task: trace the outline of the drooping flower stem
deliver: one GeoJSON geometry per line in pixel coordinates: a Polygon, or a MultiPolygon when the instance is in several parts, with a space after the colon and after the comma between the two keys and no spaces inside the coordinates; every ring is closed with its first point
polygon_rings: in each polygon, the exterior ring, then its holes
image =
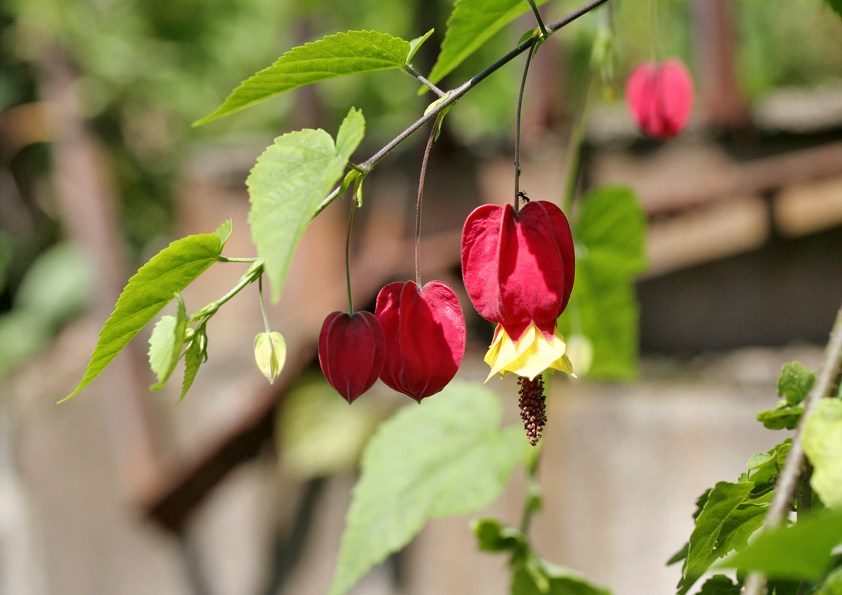
{"type": "Polygon", "coordinates": [[[425,179],[428,160],[432,145],[437,135],[441,121],[441,115],[435,121],[431,129],[430,133],[423,157],[419,183],[416,211],[415,246],[415,256],[416,284],[422,288],[420,269],[420,241],[421,219],[423,188],[425,179]]]}
{"type": "Polygon", "coordinates": [[[351,205],[346,238],[345,256],[346,278],[346,283],[347,289],[349,314],[353,316],[354,312],[350,274],[350,246],[351,234],[355,210],[357,203],[355,196],[351,201],[351,205]]]}
{"type": "Polygon", "coordinates": [[[521,417],[528,440],[532,446],[536,446],[540,439],[543,428],[546,423],[546,399],[544,393],[544,384],[542,378],[539,374],[533,381],[526,377],[518,376],[520,398],[518,403],[521,411],[521,417]]]}
{"type": "Polygon", "coordinates": [[[521,172],[520,161],[521,127],[522,104],[526,81],[529,67],[537,44],[533,44],[529,49],[524,69],[519,93],[516,120],[515,157],[515,177],[514,200],[514,209],[517,214],[519,211],[520,193],[519,184],[519,180],[521,172]]]}
{"type": "Polygon", "coordinates": [[[263,293],[262,281],[263,275],[261,274],[258,278],[258,286],[259,300],[265,328],[265,332],[269,334],[271,333],[269,325],[268,317],[266,309],[265,304],[263,293]]]}
{"type": "Polygon", "coordinates": [[[656,63],[660,63],[663,61],[662,52],[662,48],[660,36],[660,0],[650,0],[651,16],[651,20],[653,29],[651,39],[652,37],[652,49],[653,59],[656,63]]]}

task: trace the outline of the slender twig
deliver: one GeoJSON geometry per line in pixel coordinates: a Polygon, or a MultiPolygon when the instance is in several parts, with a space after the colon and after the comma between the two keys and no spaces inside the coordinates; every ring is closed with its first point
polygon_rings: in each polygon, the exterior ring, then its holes
{"type": "Polygon", "coordinates": [[[520,190],[519,183],[521,171],[520,164],[521,132],[521,127],[522,105],[528,71],[536,46],[533,44],[530,48],[527,57],[524,69],[518,98],[516,120],[515,157],[515,173],[514,196],[514,209],[516,213],[519,212],[519,208],[520,190]]]}
{"type": "Polygon", "coordinates": [[[407,72],[419,80],[423,84],[431,90],[440,97],[444,97],[445,92],[440,89],[435,85],[418,72],[410,65],[406,64],[403,68],[407,72]]]}
{"type": "Polygon", "coordinates": [[[539,481],[538,480],[538,469],[543,448],[543,443],[539,443],[531,453],[530,458],[526,465],[527,476],[526,481],[526,495],[521,523],[521,532],[527,540],[533,514],[541,509],[542,505],[542,495],[539,481]]]}
{"type": "Polygon", "coordinates": [[[353,315],[354,311],[351,284],[350,269],[350,246],[351,234],[355,210],[357,204],[355,198],[352,198],[347,233],[346,237],[345,256],[346,280],[348,299],[349,315],[353,315]]]}
{"type": "Polygon", "coordinates": [[[548,32],[546,27],[536,5],[534,0],[525,0],[529,5],[533,12],[538,24],[543,38],[548,37],[550,33],[548,32]]]}
{"type": "Polygon", "coordinates": [[[415,254],[416,284],[421,288],[420,257],[420,241],[421,219],[423,189],[428,161],[432,146],[440,123],[441,115],[433,125],[430,133],[423,157],[419,185],[416,212],[415,245],[415,254]]]}
{"type": "MultiPolygon", "coordinates": [[[[358,165],[358,168],[366,173],[384,157],[421,127],[457,101],[471,89],[537,42],[538,38],[533,36],[525,40],[512,50],[459,87],[453,90],[437,105],[422,116],[366,161],[358,165]]],[[[610,0],[593,0],[555,22],[547,26],[548,34],[552,34],[568,24],[592,10],[610,0]]],[[[338,196],[340,187],[336,187],[320,204],[315,211],[313,217],[317,215],[338,196]]]]}
{"type": "MultiPolygon", "coordinates": [[[[776,484],[775,493],[770,503],[763,527],[763,531],[769,531],[777,527],[784,519],[790,507],[797,482],[802,470],[804,460],[803,441],[804,429],[810,417],[816,410],[821,399],[829,395],[834,381],[842,367],[842,308],[840,306],[825,352],[823,365],[810,392],[804,401],[804,410],[782,471],[776,484]]],[[[759,595],[765,585],[765,579],[762,574],[752,572],[746,583],[745,595],[759,595]]]]}

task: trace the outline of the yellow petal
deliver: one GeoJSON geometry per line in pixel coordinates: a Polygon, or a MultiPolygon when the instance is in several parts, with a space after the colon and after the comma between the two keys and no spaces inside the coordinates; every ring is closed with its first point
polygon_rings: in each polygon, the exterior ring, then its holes
{"type": "Polygon", "coordinates": [[[565,353],[566,345],[562,335],[555,329],[552,341],[548,341],[532,323],[517,342],[513,342],[500,325],[484,361],[492,368],[486,381],[499,372],[501,378],[511,372],[532,379],[545,371],[551,372],[558,370],[575,376],[571,363],[565,353]]]}

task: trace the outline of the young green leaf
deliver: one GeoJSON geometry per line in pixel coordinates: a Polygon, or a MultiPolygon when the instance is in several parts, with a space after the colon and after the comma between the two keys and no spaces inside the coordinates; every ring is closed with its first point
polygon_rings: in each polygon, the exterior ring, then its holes
{"type": "Polygon", "coordinates": [[[221,106],[212,113],[192,125],[198,126],[220,117],[233,113],[277,95],[311,83],[346,75],[404,67],[409,55],[410,43],[402,39],[373,31],[350,31],[328,36],[321,40],[309,43],[286,52],[271,66],[257,73],[237,87],[221,106]]]}
{"type": "Polygon", "coordinates": [[[410,64],[409,63],[423,43],[431,36],[435,29],[431,29],[422,36],[418,37],[414,39],[409,42],[409,51],[405,61],[406,64],[410,64]]]}
{"type": "Polygon", "coordinates": [[[402,548],[419,532],[428,519],[466,514],[485,508],[499,497],[515,465],[525,460],[528,448],[522,438],[522,429],[515,427],[500,430],[501,408],[498,397],[483,386],[454,380],[440,395],[403,409],[380,427],[365,449],[361,463],[362,473],[354,491],[330,595],[342,595],[375,565],[402,548]]]}
{"type": "Polygon", "coordinates": [[[786,398],[787,404],[794,405],[799,403],[804,400],[812,387],[815,378],[815,374],[800,363],[796,361],[791,364],[785,364],[777,381],[777,387],[778,395],[786,398]]]}
{"type": "Polygon", "coordinates": [[[594,585],[587,577],[576,571],[553,564],[545,560],[532,556],[538,562],[537,568],[545,580],[546,590],[536,580],[535,572],[526,567],[518,569],[514,574],[511,589],[512,595],[612,595],[609,590],[594,585]]]}
{"type": "MultiPolygon", "coordinates": [[[[528,4],[522,0],[456,0],[453,11],[448,20],[445,36],[438,59],[428,79],[433,83],[438,82],[506,25],[517,17],[530,9],[528,4]]],[[[547,0],[536,0],[537,5],[544,4],[547,0]]]]}
{"type": "Polygon", "coordinates": [[[791,405],[787,404],[787,400],[780,400],[774,410],[766,410],[761,412],[757,415],[757,419],[768,429],[776,430],[781,429],[795,429],[800,421],[802,415],[804,411],[804,407],[802,403],[791,405]]]}
{"type": "Polygon", "coordinates": [[[177,403],[180,403],[191,387],[200,366],[206,359],[206,353],[207,339],[203,325],[196,332],[191,342],[185,352],[185,369],[180,398],[177,403]]]}
{"type": "Polygon", "coordinates": [[[804,430],[803,445],[804,451],[814,468],[811,480],[811,486],[828,508],[842,508],[842,401],[834,398],[825,398],[820,400],[814,413],[808,420],[804,430]]]}
{"type": "Polygon", "coordinates": [[[273,301],[279,300],[290,261],[303,233],[321,202],[342,175],[349,158],[358,145],[364,133],[365,123],[361,111],[352,108],[340,127],[336,143],[325,130],[303,130],[283,135],[259,157],[246,182],[251,200],[249,219],[254,243],[265,264],[265,269],[271,283],[273,301]]]}
{"type": "Polygon", "coordinates": [[[178,306],[177,316],[163,316],[156,325],[150,337],[149,359],[151,368],[158,378],[158,382],[149,388],[152,390],[158,390],[162,388],[174,370],[177,362],[180,357],[188,320],[185,305],[180,294],[176,294],[178,306]]]}
{"type": "Polygon", "coordinates": [[[526,548],[526,538],[520,530],[510,526],[502,524],[496,518],[485,518],[483,519],[475,519],[471,524],[471,529],[477,538],[478,547],[481,551],[490,552],[514,551],[526,548]]]}
{"type": "MultiPolygon", "coordinates": [[[[192,235],[173,242],[150,260],[131,278],[119,298],[114,310],[102,329],[83,378],[73,392],[61,401],[67,400],[79,392],[101,373],[104,369],[135,335],[161,311],[173,298],[175,293],[183,290],[218,259],[222,247],[218,229],[216,233],[192,235]]],[[[230,228],[230,222],[226,222],[219,229],[230,228]]]]}
{"type": "Polygon", "coordinates": [[[709,567],[713,559],[712,555],[728,518],[744,502],[754,486],[754,482],[744,482],[735,484],[726,482],[718,482],[710,493],[702,511],[696,520],[696,524],[690,538],[688,554],[682,572],[682,577],[678,585],[678,595],[684,595],[709,567]]]}
{"type": "MultiPolygon", "coordinates": [[[[816,592],[815,595],[838,595],[842,594],[842,567],[838,567],[829,574],[819,591],[816,592]]],[[[842,16],[842,9],[840,13],[842,16]]]]}
{"type": "Polygon", "coordinates": [[[831,562],[831,550],[842,542],[842,511],[817,513],[791,526],[783,526],[769,532],[761,533],[750,546],[718,564],[719,568],[737,568],[747,571],[759,571],[772,578],[818,581],[823,578],[831,562]]]}

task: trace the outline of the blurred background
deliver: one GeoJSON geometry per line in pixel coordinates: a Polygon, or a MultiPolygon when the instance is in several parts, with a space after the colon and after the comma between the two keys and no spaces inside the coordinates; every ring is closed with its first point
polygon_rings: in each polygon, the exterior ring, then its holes
{"type": "MultiPolygon", "coordinates": [[[[398,71],[339,78],[295,91],[197,129],[189,124],[212,111],[236,85],[296,45],[349,29],[372,29],[411,39],[436,28],[412,64],[427,73],[435,60],[452,2],[416,0],[6,0],[0,6],[0,593],[12,595],[303,595],[324,593],[329,584],[361,448],[379,422],[408,401],[380,383],[350,409],[319,376],[315,342],[324,316],[343,307],[346,202],[330,205],[305,234],[280,303],[269,308],[273,328],[285,336],[290,354],[283,375],[270,387],[254,365],[252,343],[263,327],[255,287],[238,294],[208,325],[210,359],[178,407],[178,381],[153,394],[145,357],[148,328],[80,395],[57,407],[80,379],[101,327],[131,273],[169,242],[190,233],[209,233],[228,217],[235,223],[225,254],[252,257],[245,176],[275,136],[306,126],[335,131],[351,104],[363,110],[368,129],[355,161],[367,158],[421,114],[430,97],[417,97],[418,81],[398,71]]],[[[661,0],[659,37],[663,53],[686,61],[697,87],[696,107],[689,129],[669,144],[648,140],[635,131],[622,98],[625,79],[636,64],[652,58],[652,13],[631,0],[613,0],[613,76],[600,81],[583,148],[581,190],[610,182],[632,186],[649,216],[649,270],[638,280],[640,365],[614,377],[552,382],[542,475],[546,506],[534,528],[536,548],[548,559],[584,572],[621,595],[671,593],[680,570],[663,564],[690,536],[695,498],[718,480],[735,480],[750,457],[783,439],[755,421],[756,412],[774,407],[779,367],[796,359],[815,370],[842,295],[842,23],[825,0],[661,0]]],[[[497,72],[453,108],[433,149],[425,189],[423,275],[452,283],[469,323],[469,344],[460,376],[482,380],[489,329],[469,306],[459,273],[459,236],[463,219],[479,203],[508,201],[511,192],[514,118],[522,60],[497,72]]],[[[553,36],[536,55],[525,96],[523,187],[532,199],[560,200],[567,149],[600,19],[598,10],[553,36]]],[[[411,277],[414,201],[424,139],[419,133],[390,155],[366,181],[365,205],[355,222],[353,260],[355,302],[372,310],[380,286],[411,277]]],[[[501,595],[508,590],[505,559],[477,552],[465,518],[432,522],[408,548],[371,573],[352,593],[356,595],[501,595]]],[[[507,52],[534,22],[527,14],[482,47],[439,86],[453,88],[507,52]]],[[[217,264],[184,293],[191,312],[224,294],[246,269],[244,264],[217,264]]],[[[523,472],[490,512],[517,524],[522,504],[523,472]]],[[[510,423],[517,422],[515,383],[493,379],[488,385],[502,394],[510,423]]],[[[541,8],[550,22],[579,6],[574,0],[558,0],[541,8]]]]}

